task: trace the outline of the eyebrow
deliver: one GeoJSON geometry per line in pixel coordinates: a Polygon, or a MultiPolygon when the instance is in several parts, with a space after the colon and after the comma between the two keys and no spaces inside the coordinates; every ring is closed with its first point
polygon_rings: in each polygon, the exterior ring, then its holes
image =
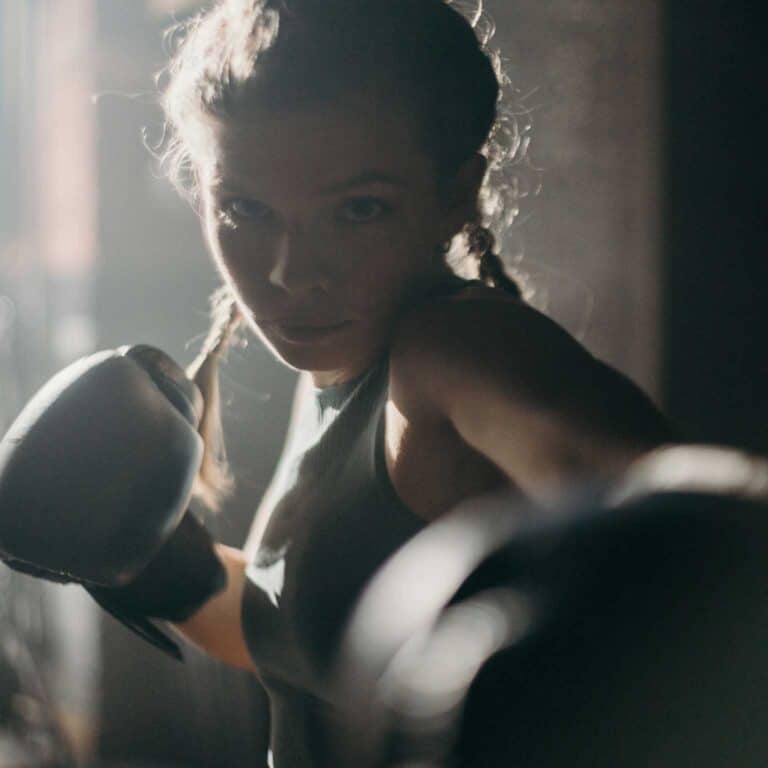
{"type": "MultiPolygon", "coordinates": [[[[334,194],[358,187],[376,183],[405,188],[409,186],[407,180],[399,176],[375,170],[367,170],[354,176],[319,189],[316,194],[323,196],[334,194]]],[[[247,188],[247,183],[241,183],[237,177],[226,178],[218,174],[211,180],[211,186],[215,189],[227,189],[233,191],[240,187],[247,188]]]]}

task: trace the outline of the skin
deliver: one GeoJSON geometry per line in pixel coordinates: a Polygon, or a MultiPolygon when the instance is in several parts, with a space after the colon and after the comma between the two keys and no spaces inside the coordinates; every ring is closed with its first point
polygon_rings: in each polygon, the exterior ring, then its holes
{"type": "MultiPolygon", "coordinates": [[[[435,519],[460,501],[504,485],[537,503],[548,504],[581,476],[613,478],[644,452],[673,438],[672,431],[647,398],[628,379],[597,360],[548,318],[503,291],[478,286],[457,297],[426,299],[427,289],[450,274],[441,256],[442,246],[478,215],[477,198],[486,165],[480,155],[470,156],[451,183],[439,190],[431,158],[418,142],[412,119],[382,101],[352,97],[337,103],[227,122],[209,121],[196,159],[201,188],[201,218],[205,238],[218,270],[233,291],[250,325],[279,360],[309,377],[315,387],[327,387],[359,376],[386,348],[390,357],[389,399],[385,421],[386,464],[396,492],[411,509],[426,520],[435,519]],[[274,321],[281,317],[294,324],[347,323],[342,327],[300,345],[284,339],[274,321]]],[[[229,587],[178,628],[184,637],[230,665],[254,669],[240,627],[240,611],[247,559],[245,552],[220,545],[217,550],[229,573],[229,587]]]]}
{"type": "Polygon", "coordinates": [[[249,324],[279,360],[298,370],[309,371],[315,386],[326,387],[353,378],[366,369],[387,344],[404,304],[412,302],[425,287],[450,274],[443,261],[434,255],[476,212],[476,197],[486,165],[480,155],[471,158],[446,194],[438,194],[433,164],[414,136],[412,120],[384,102],[353,96],[328,107],[260,115],[257,120],[210,121],[206,138],[207,151],[199,160],[203,228],[207,244],[219,271],[236,296],[249,324]],[[349,323],[338,332],[310,344],[292,344],[280,336],[273,321],[284,318],[293,325],[349,323]]]}

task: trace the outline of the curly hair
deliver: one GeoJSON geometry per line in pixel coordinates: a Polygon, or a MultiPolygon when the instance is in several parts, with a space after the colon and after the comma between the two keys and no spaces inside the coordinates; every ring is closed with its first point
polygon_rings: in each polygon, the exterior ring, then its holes
{"type": "MultiPolygon", "coordinates": [[[[496,249],[497,240],[518,214],[519,185],[507,178],[510,166],[524,160],[528,144],[527,125],[521,129],[515,111],[503,107],[502,93],[510,85],[499,53],[488,48],[495,28],[483,11],[482,0],[323,0],[220,0],[208,10],[170,28],[166,34],[172,58],[162,74],[161,101],[166,120],[159,158],[164,172],[180,194],[196,207],[200,199],[193,149],[202,115],[227,119],[263,109],[276,109],[322,102],[356,90],[375,90],[398,99],[415,118],[422,147],[433,157],[439,184],[449,181],[469,157],[482,151],[489,167],[479,198],[479,220],[466,223],[449,250],[474,259],[480,280],[521,297],[521,289],[496,249]]],[[[210,429],[202,431],[207,447],[198,483],[198,495],[213,509],[232,488],[221,436],[215,362],[242,321],[232,296],[221,288],[212,298],[212,326],[204,351],[190,370],[200,384],[210,411],[204,422],[210,429]]]]}

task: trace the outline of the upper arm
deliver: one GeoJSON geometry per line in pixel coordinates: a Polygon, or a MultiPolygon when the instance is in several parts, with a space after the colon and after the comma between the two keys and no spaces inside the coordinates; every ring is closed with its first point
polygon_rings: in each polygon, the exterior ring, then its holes
{"type": "Polygon", "coordinates": [[[391,396],[400,411],[431,410],[436,418],[447,418],[465,441],[492,460],[522,489],[533,497],[578,475],[609,475],[618,472],[641,452],[675,438],[672,428],[651,402],[629,379],[595,358],[556,323],[519,300],[433,301],[409,314],[400,326],[392,351],[393,378],[397,383],[391,396]]]}

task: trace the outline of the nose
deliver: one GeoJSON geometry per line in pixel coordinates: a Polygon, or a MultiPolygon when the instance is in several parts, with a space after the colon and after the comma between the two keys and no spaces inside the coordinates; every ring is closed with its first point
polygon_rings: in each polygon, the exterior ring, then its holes
{"type": "Polygon", "coordinates": [[[277,240],[269,279],[270,283],[281,288],[287,292],[296,295],[307,294],[317,289],[328,290],[328,276],[319,252],[317,237],[307,237],[303,233],[284,231],[277,240]]]}

